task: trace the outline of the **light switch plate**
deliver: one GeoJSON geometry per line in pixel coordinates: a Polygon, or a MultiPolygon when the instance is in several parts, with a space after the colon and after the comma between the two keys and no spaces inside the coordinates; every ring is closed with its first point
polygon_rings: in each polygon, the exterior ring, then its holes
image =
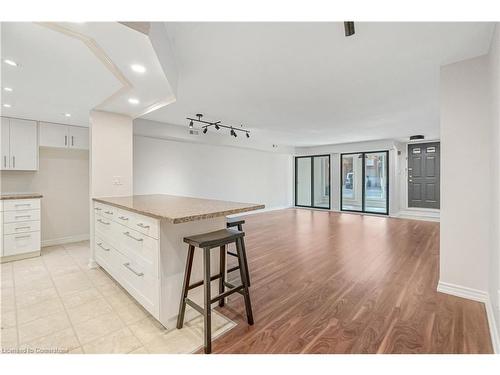
{"type": "Polygon", "coordinates": [[[123,185],[123,184],[121,180],[121,176],[113,176],[113,185],[123,185]]]}

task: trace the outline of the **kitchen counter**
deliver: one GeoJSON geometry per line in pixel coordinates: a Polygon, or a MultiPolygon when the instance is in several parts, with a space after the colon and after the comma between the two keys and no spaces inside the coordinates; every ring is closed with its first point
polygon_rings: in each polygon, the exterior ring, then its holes
{"type": "Polygon", "coordinates": [[[174,224],[184,223],[204,219],[208,219],[261,209],[265,207],[261,204],[224,201],[159,194],[153,195],[137,195],[121,197],[115,197],[93,198],[94,201],[107,204],[158,219],[164,219],[174,224]]]}
{"type": "Polygon", "coordinates": [[[5,200],[24,199],[33,199],[42,198],[43,196],[42,194],[36,193],[4,193],[0,194],[0,200],[5,200]]]}

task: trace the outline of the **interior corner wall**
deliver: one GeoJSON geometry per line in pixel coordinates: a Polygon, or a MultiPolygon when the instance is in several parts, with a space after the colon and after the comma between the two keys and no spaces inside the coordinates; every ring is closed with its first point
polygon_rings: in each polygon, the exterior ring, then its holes
{"type": "Polygon", "coordinates": [[[470,289],[474,292],[486,293],[488,289],[488,255],[491,243],[490,234],[491,187],[493,182],[491,176],[491,125],[488,56],[478,57],[441,67],[440,86],[441,110],[441,202],[440,247],[440,283],[470,289]]]}
{"type": "Polygon", "coordinates": [[[149,194],[158,193],[245,202],[264,203],[267,209],[290,207],[292,203],[293,169],[291,155],[243,148],[163,139],[135,135],[134,140],[134,194],[149,194]]]}
{"type": "Polygon", "coordinates": [[[500,150],[500,47],[500,24],[497,22],[492,41],[489,55],[490,79],[491,85],[492,127],[491,146],[493,154],[491,161],[492,194],[491,207],[491,221],[492,225],[491,234],[491,246],[489,266],[489,294],[496,322],[498,336],[500,336],[500,150]]]}

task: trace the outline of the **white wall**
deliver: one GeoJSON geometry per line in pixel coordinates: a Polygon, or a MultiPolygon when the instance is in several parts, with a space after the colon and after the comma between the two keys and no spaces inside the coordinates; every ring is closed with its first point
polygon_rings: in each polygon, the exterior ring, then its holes
{"type": "Polygon", "coordinates": [[[500,336],[500,217],[500,151],[499,153],[500,145],[500,25],[497,23],[491,46],[489,66],[490,68],[491,95],[492,99],[491,104],[492,110],[492,127],[491,146],[492,150],[491,175],[492,181],[491,220],[492,225],[491,232],[491,246],[489,266],[489,292],[494,312],[498,333],[500,336]]]}
{"type": "Polygon", "coordinates": [[[441,100],[441,223],[440,246],[440,283],[447,283],[486,292],[488,288],[488,255],[491,244],[491,199],[492,195],[491,158],[492,154],[490,105],[491,101],[489,89],[488,55],[441,67],[441,100]]]}
{"type": "Polygon", "coordinates": [[[134,140],[134,194],[147,194],[158,193],[236,201],[262,203],[268,208],[289,207],[292,203],[292,188],[293,182],[292,155],[224,146],[195,143],[146,137],[135,135],[134,140]]]}
{"type": "Polygon", "coordinates": [[[133,191],[133,123],[130,117],[113,113],[96,111],[92,111],[90,118],[90,127],[91,147],[90,151],[91,159],[91,174],[90,187],[91,197],[116,196],[122,196],[131,195],[133,191]],[[120,183],[115,185],[114,181],[118,176],[120,183]]]}
{"type": "MultiPolygon", "coordinates": [[[[90,197],[125,196],[133,194],[133,122],[130,117],[113,113],[97,111],[91,111],[90,116],[90,197]]],[[[94,259],[94,245],[92,240],[90,244],[91,249],[89,263],[90,268],[98,266],[94,259]]],[[[93,238],[94,230],[93,215],[91,215],[90,228],[90,237],[93,238]]],[[[89,208],[92,209],[92,203],[89,208]]]]}
{"type": "Polygon", "coordinates": [[[39,170],[34,172],[14,171],[1,171],[1,192],[37,192],[43,194],[41,202],[41,228],[42,246],[57,243],[69,242],[86,239],[89,235],[89,151],[78,150],[47,148],[41,147],[39,154],[39,170]]]}

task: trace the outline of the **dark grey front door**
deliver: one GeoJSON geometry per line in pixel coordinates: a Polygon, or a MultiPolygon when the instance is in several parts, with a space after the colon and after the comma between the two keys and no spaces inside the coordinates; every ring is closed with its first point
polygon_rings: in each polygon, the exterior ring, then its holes
{"type": "Polygon", "coordinates": [[[432,143],[410,144],[408,147],[408,207],[429,208],[440,209],[440,142],[434,142],[432,143]]]}

